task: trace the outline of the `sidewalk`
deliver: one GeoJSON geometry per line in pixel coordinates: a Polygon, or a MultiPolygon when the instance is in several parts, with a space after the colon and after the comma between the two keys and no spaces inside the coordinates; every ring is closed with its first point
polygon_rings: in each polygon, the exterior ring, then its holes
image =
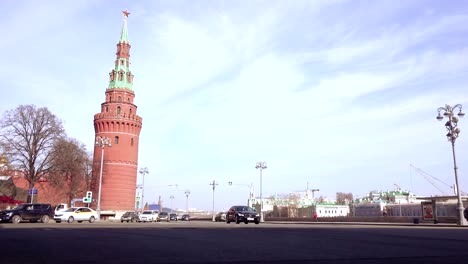
{"type": "Polygon", "coordinates": [[[291,224],[314,225],[364,225],[387,226],[410,226],[419,227],[417,226],[426,227],[453,227],[468,228],[468,226],[458,226],[457,224],[445,223],[439,223],[435,224],[431,222],[421,223],[417,224],[411,223],[400,223],[378,222],[314,222],[294,221],[265,221],[265,223],[274,224],[291,224]]]}

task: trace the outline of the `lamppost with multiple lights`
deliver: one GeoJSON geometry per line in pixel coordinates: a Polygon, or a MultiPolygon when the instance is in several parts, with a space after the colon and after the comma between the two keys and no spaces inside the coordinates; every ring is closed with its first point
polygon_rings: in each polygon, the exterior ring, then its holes
{"type": "Polygon", "coordinates": [[[212,183],[209,184],[212,185],[213,194],[212,205],[212,221],[215,222],[215,208],[214,210],[215,204],[215,189],[216,185],[218,185],[214,179],[213,179],[212,183]]]}
{"type": "Polygon", "coordinates": [[[187,214],[189,211],[188,202],[188,198],[190,194],[190,190],[186,190],[185,192],[186,198],[186,208],[187,214]]]}
{"type": "Polygon", "coordinates": [[[260,170],[260,222],[264,222],[263,209],[263,205],[262,188],[262,170],[267,168],[266,162],[257,162],[255,168],[260,170]]]}
{"type": "Polygon", "coordinates": [[[458,207],[457,205],[458,215],[458,220],[457,225],[467,225],[466,221],[463,215],[463,209],[464,211],[463,204],[461,198],[461,194],[459,186],[458,177],[457,173],[458,169],[456,161],[455,148],[455,142],[459,135],[460,131],[458,124],[459,118],[461,118],[465,115],[462,111],[462,104],[457,104],[454,106],[446,105],[437,109],[438,113],[436,119],[440,121],[444,119],[444,116],[448,118],[448,121],[444,124],[448,132],[446,135],[449,142],[451,141],[454,166],[455,182],[458,201],[458,207]],[[458,117],[455,116],[454,111],[458,109],[458,117]],[[442,117],[441,112],[444,112],[442,117]]]}
{"type": "Polygon", "coordinates": [[[145,175],[149,173],[148,168],[146,167],[142,168],[140,168],[139,172],[142,176],[142,190],[141,207],[142,212],[144,209],[145,204],[144,203],[144,181],[145,175]]]}
{"type": "Polygon", "coordinates": [[[101,156],[100,171],[99,182],[98,193],[97,210],[98,220],[100,220],[101,212],[101,208],[100,204],[101,200],[102,178],[103,170],[104,150],[105,146],[110,147],[112,146],[110,138],[105,137],[97,136],[95,141],[95,145],[99,147],[101,147],[101,156]]]}

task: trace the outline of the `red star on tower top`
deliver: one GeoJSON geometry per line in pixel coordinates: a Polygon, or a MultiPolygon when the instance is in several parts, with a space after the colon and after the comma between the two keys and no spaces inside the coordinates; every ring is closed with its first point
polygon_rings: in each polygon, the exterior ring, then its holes
{"type": "Polygon", "coordinates": [[[124,17],[128,18],[128,16],[130,13],[126,10],[122,11],[122,12],[124,16],[124,17]]]}

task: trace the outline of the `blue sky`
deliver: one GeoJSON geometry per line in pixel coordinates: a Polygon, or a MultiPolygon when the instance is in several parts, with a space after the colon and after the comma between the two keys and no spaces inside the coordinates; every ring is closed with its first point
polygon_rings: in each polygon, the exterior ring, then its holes
{"type": "MultiPolygon", "coordinates": [[[[139,167],[148,167],[150,173],[145,179],[145,196],[151,203],[160,195],[168,206],[171,194],[175,196],[173,207],[185,208],[184,190],[190,189],[189,207],[211,209],[212,190],[209,184],[213,179],[219,182],[216,191],[216,209],[227,209],[230,205],[246,203],[249,184],[253,183],[257,194],[259,189],[259,171],[254,168],[257,161],[267,161],[268,167],[263,174],[263,195],[267,196],[304,190],[307,186],[320,189],[316,195],[334,199],[335,192],[350,192],[360,197],[372,190],[392,190],[396,184],[419,195],[442,194],[409,165],[412,164],[449,185],[454,183],[453,162],[443,123],[436,120],[437,108],[446,104],[463,104],[468,110],[468,26],[467,4],[462,1],[312,1],[19,1],[5,2],[0,31],[3,62],[0,66],[1,89],[0,108],[1,113],[22,104],[46,106],[62,120],[68,134],[84,143],[91,149],[94,141],[93,115],[99,111],[108,82],[108,73],[112,68],[122,23],[121,10],[129,9],[128,31],[131,45],[131,69],[134,74],[135,103],[143,120],[139,154],[139,167]],[[177,188],[166,185],[178,184],[177,188]]],[[[461,134],[456,144],[461,189],[468,192],[468,119],[460,121],[461,134]]],[[[450,189],[440,184],[447,195],[450,189]]]]}

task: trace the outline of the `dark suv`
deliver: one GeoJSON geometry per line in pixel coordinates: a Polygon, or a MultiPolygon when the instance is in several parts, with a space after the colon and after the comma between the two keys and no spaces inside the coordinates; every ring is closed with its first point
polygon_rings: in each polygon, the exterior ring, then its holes
{"type": "Polygon", "coordinates": [[[10,210],[4,210],[0,212],[0,222],[7,222],[18,223],[22,221],[26,221],[35,222],[40,221],[43,223],[48,223],[50,219],[54,217],[54,210],[50,204],[32,204],[28,203],[26,204],[21,204],[10,210]]]}
{"type": "Polygon", "coordinates": [[[248,206],[232,206],[226,214],[226,223],[229,223],[228,224],[232,221],[236,222],[237,225],[241,222],[245,222],[243,223],[247,224],[250,222],[254,222],[255,224],[259,224],[260,222],[260,216],[256,211],[256,210],[248,206]]]}

